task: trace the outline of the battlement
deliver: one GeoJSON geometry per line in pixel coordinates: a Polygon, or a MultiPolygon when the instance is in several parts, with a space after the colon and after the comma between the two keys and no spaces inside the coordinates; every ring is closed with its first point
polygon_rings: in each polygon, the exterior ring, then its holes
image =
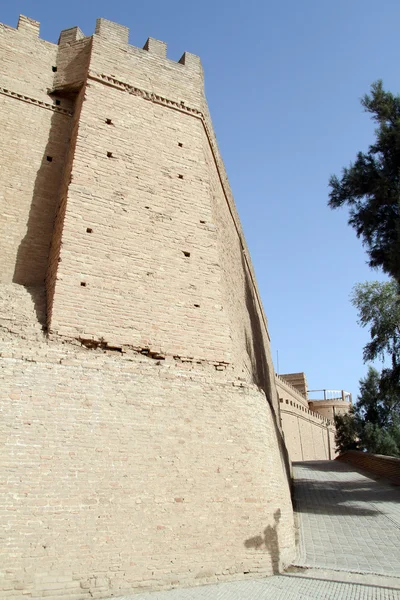
{"type": "Polygon", "coordinates": [[[40,29],[40,23],[37,21],[29,18],[23,15],[20,15],[17,27],[17,30],[22,33],[26,34],[33,37],[39,37],[40,29]]]}
{"type": "MultiPolygon", "coordinates": [[[[187,73],[203,73],[200,57],[189,52],[184,52],[178,61],[174,61],[167,58],[167,43],[151,37],[149,37],[142,48],[137,47],[129,44],[129,28],[125,26],[103,18],[97,18],[94,33],[87,37],[77,25],[61,31],[58,41],[58,46],[64,46],[73,43],[86,37],[91,38],[96,37],[107,43],[117,47],[135,51],[142,51],[144,56],[147,54],[151,57],[164,60],[177,65],[181,65],[186,68],[187,73]]],[[[40,30],[40,22],[20,14],[16,29],[4,24],[0,25],[8,29],[16,31],[23,35],[32,39],[39,38],[40,30]]]]}

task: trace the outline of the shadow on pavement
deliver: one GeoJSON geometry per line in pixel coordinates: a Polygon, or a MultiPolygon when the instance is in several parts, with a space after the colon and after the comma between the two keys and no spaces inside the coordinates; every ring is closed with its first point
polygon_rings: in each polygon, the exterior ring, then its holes
{"type": "Polygon", "coordinates": [[[383,488],[374,481],[366,479],[361,481],[343,481],[335,480],[321,481],[309,479],[295,479],[295,495],[296,511],[302,513],[325,514],[329,515],[338,514],[342,515],[373,516],[380,515],[385,512],[383,505],[378,508],[373,504],[392,502],[396,504],[400,502],[400,489],[383,488]]]}
{"type": "Polygon", "coordinates": [[[308,469],[313,471],[330,472],[353,472],[355,471],[354,467],[346,463],[333,460],[325,460],[321,461],[298,461],[292,463],[293,467],[300,467],[304,469],[308,469]]]}

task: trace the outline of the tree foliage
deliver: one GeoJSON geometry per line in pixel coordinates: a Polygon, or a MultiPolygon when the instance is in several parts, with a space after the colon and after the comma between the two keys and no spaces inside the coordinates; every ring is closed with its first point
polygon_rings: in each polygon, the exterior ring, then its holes
{"type": "Polygon", "coordinates": [[[400,284],[400,96],[395,96],[383,89],[382,81],[378,81],[371,85],[370,95],[366,94],[360,101],[366,112],[370,113],[378,126],[375,132],[376,138],[375,143],[369,146],[368,153],[359,152],[354,163],[344,169],[340,178],[332,175],[330,183],[329,207],[336,208],[346,205],[350,208],[349,224],[354,228],[366,247],[369,257],[370,267],[380,267],[400,284]]]}
{"type": "Polygon", "coordinates": [[[353,291],[352,302],[358,311],[360,326],[369,328],[370,340],[364,348],[364,362],[389,359],[390,365],[385,367],[381,373],[370,367],[367,376],[360,380],[360,393],[352,414],[335,417],[337,432],[336,442],[340,451],[355,448],[372,452],[400,456],[400,221],[400,97],[384,90],[381,80],[371,86],[370,95],[366,94],[360,102],[376,123],[375,140],[366,153],[359,152],[354,163],[344,169],[340,178],[331,176],[329,206],[336,209],[347,204],[350,212],[349,222],[366,247],[371,268],[380,268],[394,279],[384,283],[376,281],[358,284],[353,291]]]}
{"type": "Polygon", "coordinates": [[[336,450],[341,453],[351,450],[360,450],[359,437],[359,424],[353,412],[350,413],[340,414],[334,416],[335,428],[335,436],[336,450]]]}
{"type": "Polygon", "coordinates": [[[393,405],[399,407],[400,397],[400,298],[398,292],[399,288],[394,279],[386,282],[371,281],[358,284],[353,288],[352,303],[358,309],[359,323],[362,327],[369,327],[371,341],[365,345],[363,356],[365,362],[388,358],[392,366],[383,369],[379,379],[379,387],[386,397],[391,397],[393,405]]]}
{"type": "Polygon", "coordinates": [[[359,442],[360,447],[371,453],[397,457],[400,457],[399,430],[392,427],[388,428],[379,426],[366,421],[360,431],[359,442]]]}
{"type": "Polygon", "coordinates": [[[382,396],[380,388],[380,374],[375,368],[369,367],[367,376],[359,381],[360,391],[357,402],[355,407],[355,411],[362,420],[366,421],[378,426],[382,426],[387,421],[386,416],[387,412],[385,398],[382,396]]]}
{"type": "Polygon", "coordinates": [[[395,389],[382,386],[381,376],[375,368],[370,367],[365,378],[360,380],[360,392],[357,402],[349,414],[335,416],[336,434],[335,438],[337,450],[341,452],[354,449],[374,453],[400,457],[400,417],[398,395],[395,389]]]}
{"type": "Polygon", "coordinates": [[[353,288],[352,303],[358,309],[359,323],[362,327],[369,327],[371,340],[364,348],[364,362],[373,361],[379,358],[383,360],[385,355],[389,355],[393,368],[400,364],[400,299],[398,293],[398,286],[394,280],[384,282],[375,281],[360,283],[353,288]]]}

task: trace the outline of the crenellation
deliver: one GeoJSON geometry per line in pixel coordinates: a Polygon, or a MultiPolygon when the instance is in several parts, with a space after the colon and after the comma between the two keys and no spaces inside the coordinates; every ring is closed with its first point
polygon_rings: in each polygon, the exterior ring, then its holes
{"type": "Polygon", "coordinates": [[[196,55],[189,52],[184,52],[182,56],[179,60],[178,63],[183,65],[187,68],[196,73],[203,75],[203,69],[200,57],[196,55]]]}
{"type": "Polygon", "coordinates": [[[37,21],[20,14],[18,22],[17,29],[20,33],[33,37],[39,37],[40,29],[40,23],[37,21]]]}
{"type": "Polygon", "coordinates": [[[60,46],[78,41],[84,38],[85,36],[81,29],[76,26],[71,28],[61,31],[58,41],[58,45],[60,46]]]}
{"type": "Polygon", "coordinates": [[[149,37],[143,47],[143,49],[162,58],[166,58],[167,54],[167,44],[161,41],[154,38],[149,37]]]}
{"type": "Polygon", "coordinates": [[[103,18],[98,18],[96,21],[95,31],[95,35],[101,36],[103,39],[115,44],[122,45],[128,45],[129,35],[129,28],[125,26],[119,24],[103,18]]]}

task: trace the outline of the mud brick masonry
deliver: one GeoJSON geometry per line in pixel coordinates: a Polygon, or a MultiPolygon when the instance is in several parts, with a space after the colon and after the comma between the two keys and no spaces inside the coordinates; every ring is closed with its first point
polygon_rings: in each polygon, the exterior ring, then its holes
{"type": "Polygon", "coordinates": [[[201,60],[188,52],[177,63],[166,58],[166,44],[150,37],[142,50],[128,44],[128,28],[99,18],[94,35],[86,38],[78,27],[62,31],[57,45],[39,38],[39,23],[21,15],[17,29],[0,24],[0,115],[1,127],[0,214],[0,359],[1,411],[0,596],[4,598],[86,599],[118,595],[142,588],[151,589],[273,574],[294,557],[294,528],[289,486],[290,464],[283,434],[286,425],[293,457],[300,440],[308,458],[329,458],[329,421],[310,413],[304,396],[288,379],[275,377],[271,360],[268,329],[252,267],[205,101],[201,60]],[[264,543],[252,543],[265,534],[264,543]]]}

